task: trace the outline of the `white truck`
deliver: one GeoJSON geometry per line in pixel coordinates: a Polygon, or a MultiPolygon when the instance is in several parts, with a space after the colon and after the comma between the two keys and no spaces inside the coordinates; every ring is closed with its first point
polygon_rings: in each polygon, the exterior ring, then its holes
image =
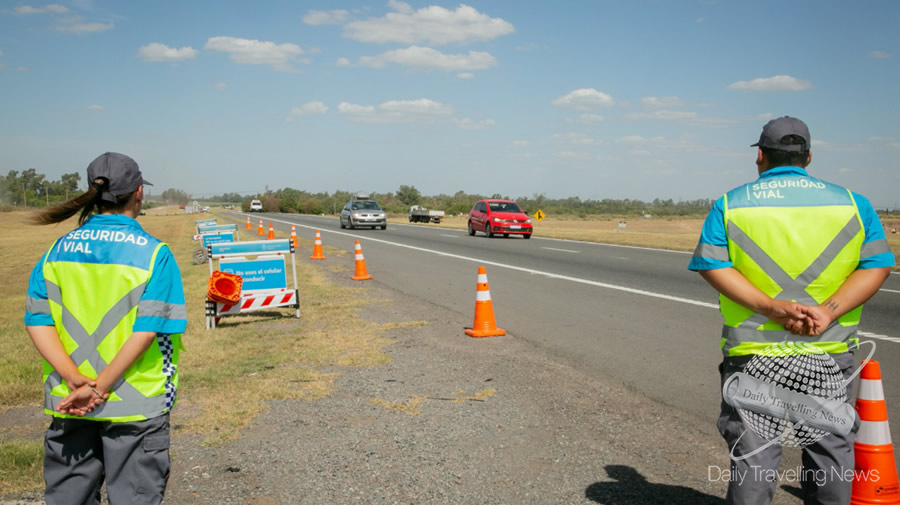
{"type": "Polygon", "coordinates": [[[445,212],[441,210],[430,210],[421,206],[415,205],[410,207],[408,218],[410,222],[418,222],[429,223],[427,222],[440,223],[441,219],[445,216],[445,212]]]}

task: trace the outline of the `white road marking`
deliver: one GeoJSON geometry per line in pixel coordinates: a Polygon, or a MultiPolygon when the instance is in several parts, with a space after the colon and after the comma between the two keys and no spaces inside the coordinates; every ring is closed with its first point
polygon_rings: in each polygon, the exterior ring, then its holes
{"type": "Polygon", "coordinates": [[[900,293],[900,290],[895,290],[882,288],[878,290],[881,291],[882,291],[894,293],[900,293]]]}
{"type": "Polygon", "coordinates": [[[580,253],[580,251],[564,249],[555,248],[547,247],[542,247],[542,249],[544,249],[556,251],[571,253],[580,253]]]}
{"type": "MultiPolygon", "coordinates": [[[[337,231],[329,231],[329,234],[337,234],[357,238],[363,238],[368,241],[372,241],[394,246],[477,263],[485,265],[490,265],[531,274],[540,275],[550,278],[579,283],[641,295],[694,305],[718,310],[720,305],[695,300],[617,285],[563,275],[496,262],[433,250],[375,238],[368,235],[360,235],[337,231]]],[[[900,338],[858,331],[860,336],[900,343],[900,338]]],[[[271,219],[280,223],[289,224],[294,224],[299,227],[316,230],[317,227],[293,223],[288,221],[271,219]]]]}
{"type": "Polygon", "coordinates": [[[858,335],[862,337],[873,338],[884,340],[897,343],[900,343],[900,338],[886,336],[879,334],[872,333],[861,331],[857,331],[858,335]]]}
{"type": "Polygon", "coordinates": [[[457,238],[462,237],[462,235],[458,235],[444,234],[439,234],[442,236],[446,237],[457,238]]]}

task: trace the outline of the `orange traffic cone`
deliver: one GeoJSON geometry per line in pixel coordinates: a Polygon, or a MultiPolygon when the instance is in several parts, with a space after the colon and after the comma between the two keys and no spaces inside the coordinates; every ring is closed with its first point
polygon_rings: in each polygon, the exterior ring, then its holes
{"type": "Polygon", "coordinates": [[[270,221],[268,234],[267,239],[269,240],[273,240],[275,239],[275,235],[272,221],[270,221]]]}
{"type": "Polygon", "coordinates": [[[360,243],[357,239],[355,242],[355,274],[350,278],[353,280],[365,280],[372,279],[372,276],[368,274],[366,266],[360,243]]]}
{"type": "Polygon", "coordinates": [[[259,221],[257,234],[258,236],[262,236],[265,235],[264,229],[263,226],[263,221],[261,218],[259,221]]]}
{"type": "Polygon", "coordinates": [[[309,258],[317,260],[322,260],[326,259],[323,253],[322,248],[322,244],[320,232],[319,230],[316,230],[316,236],[314,246],[313,255],[309,258]]]}
{"type": "Polygon", "coordinates": [[[501,336],[506,334],[505,329],[497,328],[496,324],[490,292],[485,267],[479,265],[478,272],[474,322],[472,328],[464,330],[466,334],[473,337],[480,337],[501,336]]]}
{"type": "Polygon", "coordinates": [[[291,224],[291,233],[290,235],[293,246],[295,249],[299,248],[298,238],[297,235],[295,225],[291,224]]]}
{"type": "Polygon", "coordinates": [[[246,225],[246,230],[252,230],[251,221],[250,216],[247,216],[246,225]]]}
{"type": "Polygon", "coordinates": [[[861,422],[854,446],[855,459],[854,480],[852,486],[851,504],[900,504],[900,487],[889,426],[879,361],[865,361],[861,374],[856,406],[861,422]]]}

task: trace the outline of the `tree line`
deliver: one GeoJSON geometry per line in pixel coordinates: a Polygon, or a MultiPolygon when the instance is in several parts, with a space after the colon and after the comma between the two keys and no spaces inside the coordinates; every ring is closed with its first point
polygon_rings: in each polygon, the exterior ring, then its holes
{"type": "MultiPolygon", "coordinates": [[[[468,213],[476,201],[488,198],[514,200],[530,215],[539,210],[557,216],[580,217],[603,214],[632,215],[683,216],[705,214],[713,205],[713,199],[702,199],[682,201],[655,199],[651,201],[632,199],[593,199],[583,200],[578,197],[570,197],[563,199],[551,199],[542,194],[512,198],[508,195],[496,194],[489,195],[471,194],[461,191],[455,193],[426,196],[413,186],[401,185],[396,192],[367,194],[389,213],[405,214],[413,204],[432,209],[442,210],[451,215],[468,213]]],[[[242,196],[232,193],[210,197],[204,201],[214,203],[241,203],[243,211],[248,212],[250,201],[257,198],[261,201],[265,212],[301,213],[306,214],[337,214],[352,196],[352,192],[339,190],[332,193],[324,192],[310,192],[287,187],[276,190],[268,190],[262,194],[242,196]]]]}
{"type": "MultiPolygon", "coordinates": [[[[8,210],[17,207],[42,207],[63,202],[75,197],[86,191],[87,187],[81,187],[81,175],[77,172],[62,174],[58,180],[50,180],[46,175],[38,173],[37,169],[30,168],[24,171],[10,170],[5,176],[0,174],[0,205],[8,210]]],[[[191,196],[182,190],[174,189],[166,189],[159,198],[165,203],[172,204],[185,205],[191,200],[191,196]]],[[[146,201],[145,207],[152,207],[154,202],[146,201]]]]}

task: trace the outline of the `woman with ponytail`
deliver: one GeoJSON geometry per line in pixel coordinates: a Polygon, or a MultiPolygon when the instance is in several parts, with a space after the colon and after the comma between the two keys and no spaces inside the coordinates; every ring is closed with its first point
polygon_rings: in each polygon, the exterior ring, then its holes
{"type": "Polygon", "coordinates": [[[105,480],[109,504],[158,504],[162,501],[169,473],[169,413],[175,402],[178,381],[177,366],[187,317],[180,273],[169,246],[145,232],[136,220],[142,207],[145,181],[135,160],[121,154],[107,152],[95,159],[86,169],[90,188],[78,197],[38,213],[32,220],[37,224],[56,224],[79,214],[78,227],[54,242],[32,271],[26,302],[25,325],[32,342],[43,358],[44,411],[53,417],[45,438],[44,476],[46,485],[45,499],[48,504],[97,504],[105,480]]]}

